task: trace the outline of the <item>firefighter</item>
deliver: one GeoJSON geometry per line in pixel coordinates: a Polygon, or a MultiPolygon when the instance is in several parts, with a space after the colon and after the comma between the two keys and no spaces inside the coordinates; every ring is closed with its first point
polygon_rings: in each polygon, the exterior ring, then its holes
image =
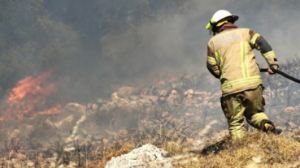
{"type": "Polygon", "coordinates": [[[274,74],[273,69],[279,69],[278,63],[273,50],[266,40],[261,35],[250,29],[246,28],[238,28],[234,23],[238,20],[239,16],[231,14],[229,11],[223,10],[218,10],[213,16],[205,28],[215,35],[208,41],[207,56],[207,67],[210,73],[217,78],[220,79],[222,92],[221,105],[223,111],[228,121],[230,135],[233,140],[242,138],[246,130],[244,126],[244,116],[249,124],[254,127],[265,132],[271,133],[276,133],[275,125],[269,119],[264,112],[265,101],[262,95],[263,87],[262,79],[260,73],[260,69],[256,61],[255,55],[253,51],[254,48],[260,51],[270,67],[268,70],[269,74],[274,74]]]}

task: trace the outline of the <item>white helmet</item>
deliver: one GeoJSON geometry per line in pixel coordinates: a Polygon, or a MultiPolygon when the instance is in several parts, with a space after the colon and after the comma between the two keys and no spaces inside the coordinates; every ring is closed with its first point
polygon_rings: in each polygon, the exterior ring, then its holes
{"type": "Polygon", "coordinates": [[[206,27],[206,29],[212,30],[213,27],[218,27],[222,25],[228,21],[232,22],[233,23],[237,20],[238,20],[239,17],[236,15],[232,15],[229,11],[225,10],[218,10],[213,16],[209,22],[206,27]]]}

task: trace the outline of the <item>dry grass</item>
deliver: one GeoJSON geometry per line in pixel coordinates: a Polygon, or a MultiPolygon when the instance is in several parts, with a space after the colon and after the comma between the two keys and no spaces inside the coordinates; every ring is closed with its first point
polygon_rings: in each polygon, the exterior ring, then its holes
{"type": "Polygon", "coordinates": [[[134,145],[129,143],[127,143],[125,144],[119,148],[116,147],[116,148],[108,150],[108,152],[106,152],[104,157],[100,160],[93,162],[87,167],[91,168],[104,168],[107,162],[113,157],[122,156],[120,155],[126,154],[133,150],[134,149],[134,145]]]}
{"type": "MultiPolygon", "coordinates": [[[[167,159],[177,168],[247,168],[285,168],[300,167],[300,143],[297,141],[289,137],[278,136],[274,135],[267,135],[258,131],[256,131],[248,134],[244,139],[237,141],[233,141],[226,139],[224,143],[215,147],[211,146],[201,154],[196,155],[186,154],[182,154],[182,148],[177,145],[173,142],[166,142],[161,146],[174,156],[167,159]]],[[[100,168],[104,167],[106,162],[112,157],[118,156],[129,152],[135,147],[131,145],[124,145],[121,149],[117,150],[114,149],[109,152],[102,161],[95,162],[87,167],[95,167],[100,168]]]]}
{"type": "Polygon", "coordinates": [[[252,133],[249,133],[247,137],[239,141],[228,141],[223,144],[223,150],[216,152],[211,152],[205,156],[199,156],[198,162],[193,162],[179,166],[177,167],[196,168],[236,168],[243,167],[254,168],[258,167],[263,168],[274,168],[295,167],[300,166],[299,159],[300,161],[300,143],[291,138],[278,136],[274,135],[267,135],[261,132],[256,132],[252,133]]]}

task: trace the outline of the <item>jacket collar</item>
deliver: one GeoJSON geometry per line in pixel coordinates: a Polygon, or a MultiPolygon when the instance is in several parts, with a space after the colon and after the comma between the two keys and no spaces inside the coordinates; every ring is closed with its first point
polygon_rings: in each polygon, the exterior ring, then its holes
{"type": "Polygon", "coordinates": [[[238,28],[238,26],[237,26],[232,23],[228,22],[229,23],[226,23],[223,25],[222,26],[219,30],[218,33],[219,33],[225,30],[234,28],[238,28]]]}

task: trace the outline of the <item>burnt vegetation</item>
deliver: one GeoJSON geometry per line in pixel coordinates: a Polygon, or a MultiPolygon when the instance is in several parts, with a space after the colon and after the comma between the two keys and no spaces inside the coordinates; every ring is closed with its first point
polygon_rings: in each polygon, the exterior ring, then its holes
{"type": "MultiPolygon", "coordinates": [[[[0,133],[10,135],[8,139],[3,139],[3,167],[23,165],[29,167],[33,165],[37,167],[66,165],[81,167],[104,167],[106,162],[112,158],[129,152],[133,149],[149,143],[164,149],[169,152],[173,164],[179,167],[215,167],[222,164],[226,167],[242,164],[251,164],[263,166],[297,165],[300,147],[299,140],[300,135],[299,124],[299,104],[287,104],[287,101],[277,101],[286,99],[285,91],[290,88],[294,88],[291,100],[299,99],[300,95],[298,87],[288,80],[277,75],[271,76],[263,76],[264,80],[269,80],[273,83],[265,84],[266,112],[283,132],[280,136],[266,135],[249,127],[249,136],[236,144],[228,140],[227,124],[219,106],[220,86],[219,82],[207,73],[202,74],[190,75],[185,74],[171,80],[167,79],[159,84],[141,88],[137,87],[121,87],[110,95],[112,96],[108,99],[99,98],[86,104],[69,103],[65,106],[60,114],[38,116],[31,118],[25,118],[20,121],[2,121],[5,126],[0,133]],[[210,91],[201,90],[208,85],[210,86],[210,91]],[[14,122],[21,122],[22,127],[14,122]],[[271,90],[275,85],[277,89],[271,90]],[[272,95],[277,95],[276,100],[272,95]],[[273,82],[269,78],[274,78],[273,82]],[[238,152],[238,155],[232,154],[238,152]]],[[[290,65],[293,70],[298,71],[298,64],[287,63],[280,66],[284,67],[290,65]]]]}
{"type": "MultiPolygon", "coordinates": [[[[20,0],[2,0],[0,7],[0,73],[1,115],[5,111],[10,119],[1,118],[0,125],[0,167],[83,167],[104,167],[106,162],[112,158],[129,152],[133,149],[149,143],[168,151],[174,167],[227,167],[243,167],[247,165],[266,167],[294,167],[299,165],[300,133],[299,123],[300,109],[300,85],[292,82],[278,75],[271,76],[263,74],[265,88],[264,95],[267,104],[265,108],[267,114],[283,132],[280,136],[268,136],[249,127],[249,136],[241,142],[233,143],[228,140],[227,122],[220,108],[219,98],[221,94],[219,81],[207,73],[184,73],[180,70],[191,66],[197,69],[202,62],[197,49],[190,52],[192,47],[183,48],[184,52],[174,56],[174,52],[168,53],[156,53],[155,51],[166,45],[167,51],[177,48],[170,42],[178,40],[183,43],[190,41],[198,48],[202,42],[197,43],[192,39],[188,28],[174,33],[189,36],[181,41],[176,36],[176,40],[163,37],[168,40],[153,47],[148,47],[157,42],[148,43],[153,35],[159,36],[170,31],[169,26],[164,33],[147,35],[147,26],[156,23],[169,25],[168,18],[174,15],[188,13],[190,9],[189,3],[178,0],[130,0],[125,3],[121,0],[90,0],[84,3],[79,0],[57,0],[45,1],[39,0],[27,2],[20,0]],[[47,82],[56,85],[58,91],[46,98],[42,98],[38,108],[23,115],[21,120],[10,111],[14,109],[2,106],[20,80],[27,76],[37,76],[51,69],[53,73],[47,82]],[[50,107],[58,103],[63,106],[59,114],[33,115],[37,111],[43,111],[45,105],[50,107]],[[122,35],[127,44],[133,42],[127,51],[128,46],[116,46],[125,49],[118,51],[108,49],[116,48],[106,43],[117,43],[122,35]],[[122,34],[125,29],[129,29],[131,40],[127,40],[126,33],[122,34]]],[[[296,58],[280,63],[280,69],[292,76],[300,78],[300,59],[296,58]]],[[[298,10],[296,2],[278,2],[267,5],[276,11],[285,5],[298,10]]],[[[246,2],[260,8],[265,2],[246,2]]],[[[191,18],[194,24],[199,18],[191,18]]],[[[237,7],[247,6],[242,3],[237,7]]],[[[24,100],[25,105],[31,101],[24,100]]],[[[179,22],[172,29],[183,22],[179,22]]]]}

